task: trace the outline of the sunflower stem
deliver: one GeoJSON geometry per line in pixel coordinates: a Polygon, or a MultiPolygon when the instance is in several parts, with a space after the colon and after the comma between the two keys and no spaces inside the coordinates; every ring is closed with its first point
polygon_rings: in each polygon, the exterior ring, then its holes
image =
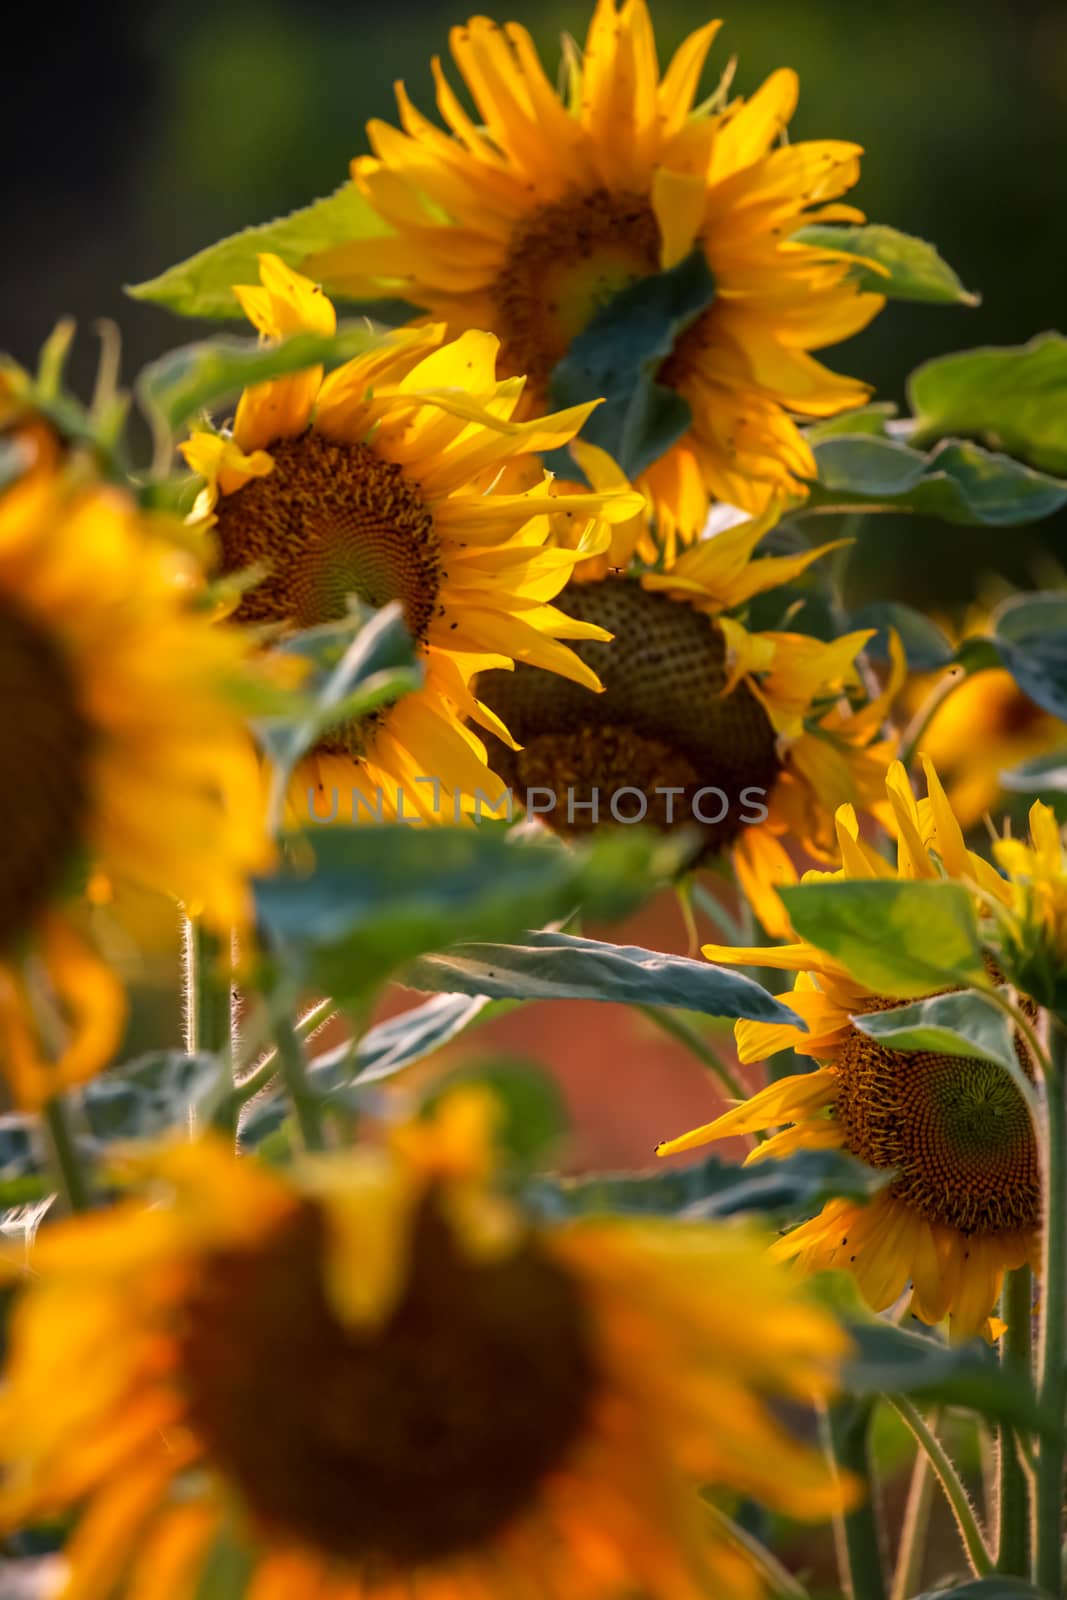
{"type": "Polygon", "coordinates": [[[694,879],[691,892],[693,904],[705,914],[730,945],[738,946],[746,944],[745,931],[739,921],[735,919],[724,904],[706,887],[694,879]]]}
{"type": "Polygon", "coordinates": [[[933,1501],[934,1480],[928,1456],[921,1448],[917,1448],[901,1530],[899,1550],[892,1586],[890,1600],[907,1600],[918,1591],[921,1580],[925,1553],[925,1544],[933,1501]]]}
{"type": "Polygon", "coordinates": [[[748,1091],[731,1069],[718,1055],[695,1028],[670,1012],[650,1005],[639,1004],[634,1008],[663,1032],[687,1048],[716,1078],[733,1100],[745,1100],[748,1096],[748,1091]]]}
{"type": "Polygon", "coordinates": [[[70,1212],[77,1212],[87,1210],[91,1203],[90,1185],[79,1155],[69,1117],[67,1104],[60,1095],[47,1102],[43,1110],[43,1120],[47,1135],[51,1162],[59,1189],[70,1212]]]}
{"type": "MultiPolygon", "coordinates": [[[[185,928],[184,954],[186,1006],[185,1042],[187,1054],[202,1052],[217,1056],[219,1063],[219,1114],[232,1105],[233,1033],[232,937],[222,938],[205,928],[200,919],[188,919],[185,928]]],[[[225,1119],[232,1133],[235,1111],[225,1119]]]]}
{"type": "Polygon", "coordinates": [[[887,1397],[889,1403],[897,1412],[928,1457],[932,1469],[944,1492],[957,1524],[963,1545],[973,1571],[977,1577],[988,1576],[993,1570],[993,1562],[965,1487],[956,1467],[936,1434],[909,1400],[898,1395],[887,1397]]]}
{"type": "Polygon", "coordinates": [[[1065,1411],[1067,1407],[1067,1144],[1067,1031],[1060,1019],[1052,1019],[1050,1064],[1046,1074],[1044,1284],[1039,1355],[1039,1409],[1048,1431],[1041,1436],[1037,1466],[1036,1503],[1036,1555],[1034,1580],[1051,1595],[1062,1594],[1064,1561],[1062,1543],[1065,1455],[1065,1411]]]}
{"type": "MultiPolygon", "coordinates": [[[[1017,1447],[1015,1430],[1005,1423],[998,1429],[998,1527],[997,1572],[1024,1578],[1029,1574],[1030,1543],[1030,1516],[1029,1487],[1017,1447]]],[[[1009,1372],[1020,1372],[1032,1384],[1032,1273],[1027,1265],[1008,1274],[1002,1299],[1002,1317],[1008,1325],[1000,1345],[1002,1365],[1009,1372]]]]}
{"type": "Polygon", "coordinates": [[[307,1080],[305,1059],[302,1045],[288,1011],[279,1007],[274,1019],[274,1034],[277,1053],[277,1069],[293,1107],[303,1146],[310,1151],[321,1151],[326,1147],[319,1102],[307,1080]]]}
{"type": "Polygon", "coordinates": [[[918,709],[908,727],[904,730],[901,741],[900,760],[909,772],[921,742],[941,707],[950,696],[966,679],[967,673],[960,667],[952,667],[934,687],[918,709]]]}
{"type": "Polygon", "coordinates": [[[839,1476],[859,1479],[864,1492],[860,1502],[834,1519],[840,1578],[848,1600],[887,1600],[882,1545],[874,1501],[869,1444],[869,1436],[874,1407],[872,1402],[830,1404],[822,1413],[824,1439],[827,1451],[839,1476]]]}

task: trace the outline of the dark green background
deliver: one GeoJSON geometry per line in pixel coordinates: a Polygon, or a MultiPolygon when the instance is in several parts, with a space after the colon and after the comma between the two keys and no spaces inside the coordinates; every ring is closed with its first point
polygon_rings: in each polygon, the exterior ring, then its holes
{"type": "MultiPolygon", "coordinates": [[[[6,101],[6,249],[0,259],[1,346],[28,361],[60,312],[75,314],[83,330],[74,369],[84,382],[92,369],[90,325],[100,314],[118,318],[125,334],[127,376],[146,359],[193,332],[163,312],[124,300],[119,284],[143,279],[225,233],[289,210],[335,188],[363,143],[366,118],[393,115],[392,80],[403,74],[420,105],[432,110],[428,61],[466,11],[436,3],[326,3],[322,0],[148,2],[84,9],[46,24],[33,51],[8,57],[14,94],[6,101]]],[[[747,0],[728,14],[708,71],[708,85],[733,51],[741,57],[735,87],[749,93],[776,65],[795,65],[803,83],[791,137],[854,137],[868,150],[858,199],[872,217],[932,239],[984,302],[977,311],[897,304],[832,359],[899,401],[907,372],[927,355],[981,343],[1011,343],[1066,323],[1067,6],[1040,1],[995,7],[903,2],[866,5],[835,0],[747,0]]],[[[891,518],[872,521],[851,572],[856,597],[964,598],[984,569],[1032,584],[1044,549],[1067,561],[1067,519],[1019,531],[955,530],[891,518]]],[[[497,15],[530,25],[554,70],[560,30],[583,37],[589,11],[577,4],[514,0],[497,15]]],[[[713,14],[689,0],[651,0],[663,60],[686,32],[713,14]]]]}

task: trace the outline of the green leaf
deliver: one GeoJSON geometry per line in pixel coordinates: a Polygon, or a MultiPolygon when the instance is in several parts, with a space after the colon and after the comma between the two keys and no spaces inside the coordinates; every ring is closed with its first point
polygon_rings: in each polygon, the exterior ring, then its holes
{"type": "Polygon", "coordinates": [[[1052,1600],[1045,1589],[1039,1589],[1024,1579],[1008,1576],[994,1575],[985,1578],[972,1580],[950,1589],[926,1590],[914,1600],[1052,1600]]]}
{"type": "Polygon", "coordinates": [[[893,300],[974,306],[980,305],[980,297],[966,290],[956,273],[940,256],[932,244],[884,225],[876,224],[851,226],[812,224],[800,229],[793,237],[799,243],[845,252],[866,259],[858,261],[850,276],[860,289],[884,295],[893,300]],[[880,272],[865,264],[873,261],[885,270],[880,272]]]}
{"type": "Polygon", "coordinates": [[[340,1047],[354,1062],[354,1074],[361,1082],[370,1083],[390,1077],[439,1050],[473,1026],[515,1008],[508,1002],[491,1002],[483,995],[441,994],[368,1030],[359,1040],[354,1053],[348,1045],[340,1047]]]}
{"type": "Polygon", "coordinates": [[[878,632],[865,648],[868,655],[877,660],[889,660],[888,634],[891,628],[897,633],[903,647],[909,668],[915,672],[933,671],[949,666],[955,658],[955,648],[943,631],[928,617],[910,607],[896,602],[879,602],[867,604],[853,615],[850,626],[854,629],[875,628],[878,632]]]}
{"type": "Polygon", "coordinates": [[[152,279],[126,289],[132,297],[158,304],[185,316],[231,319],[244,316],[232,292],[232,285],[259,283],[258,256],[261,252],[273,253],[297,269],[308,256],[347,240],[381,234],[389,230],[353,184],[347,183],[332,195],[277,220],[245,230],[212,245],[152,279]]]}
{"type": "Polygon", "coordinates": [[[1039,706],[1067,722],[1067,593],[1049,592],[1015,596],[998,608],[993,617],[994,641],[1003,663],[1024,693],[1039,706]]]}
{"type": "Polygon", "coordinates": [[[1000,773],[999,780],[1002,788],[1011,792],[1041,794],[1067,794],[1067,750],[1035,758],[1009,771],[1000,773]]]}
{"type": "Polygon", "coordinates": [[[389,972],[429,950],[440,950],[462,939],[507,939],[529,927],[568,915],[581,905],[592,915],[614,918],[632,911],[680,869],[686,846],[634,829],[596,837],[587,845],[571,849],[552,838],[517,838],[499,826],[423,828],[399,823],[318,829],[290,840],[299,864],[255,884],[257,910],[265,930],[289,970],[342,1003],[362,995],[389,972]]]}
{"type": "Polygon", "coordinates": [[[279,783],[284,781],[296,765],[329,729],[370,714],[420,686],[422,675],[415,644],[405,624],[402,604],[395,601],[378,611],[356,604],[344,620],[296,633],[278,648],[301,656],[314,663],[311,681],[303,686],[293,716],[261,718],[254,723],[256,735],[274,765],[279,783]]]}
{"type": "Polygon", "coordinates": [[[363,323],[342,326],[334,336],[303,332],[273,344],[254,339],[218,336],[178,348],[145,367],[137,381],[138,398],[154,426],[176,434],[191,417],[237,394],[246,387],[321,365],[334,367],[365,352],[379,336],[363,323]]]}
{"type": "Polygon", "coordinates": [[[84,1091],[83,1102],[92,1136],[102,1142],[159,1136],[189,1125],[190,1112],[204,1108],[218,1090],[220,1069],[217,1057],[206,1053],[187,1055],[178,1051],[162,1051],[143,1055],[91,1081],[84,1091]]]}
{"type": "Polygon", "coordinates": [[[935,1054],[984,1060],[1002,1067],[1013,1073],[1019,1070],[1012,1025],[1008,1017],[981,994],[965,991],[938,995],[887,1011],[854,1015],[852,1020],[857,1029],[894,1051],[923,1051],[935,1054]]]}
{"type": "Polygon", "coordinates": [[[1042,1425],[1040,1411],[1026,1374],[1000,1364],[996,1352],[979,1339],[960,1345],[944,1345],[934,1336],[899,1329],[886,1322],[856,1322],[847,1327],[858,1353],[843,1367],[842,1380],[843,1391],[856,1397],[901,1394],[941,1404],[963,1407],[1028,1430],[1039,1430],[1042,1425]]]}
{"type": "Polygon", "coordinates": [[[864,509],[878,507],[932,516],[959,525],[1013,526],[1044,518],[1067,505],[1067,483],[1048,476],[1002,454],[996,454],[971,443],[953,440],[938,445],[928,454],[892,439],[860,435],[828,437],[814,447],[818,474],[806,508],[864,509]]]}
{"type": "Polygon", "coordinates": [[[1045,472],[1067,476],[1067,337],[1048,331],[1022,346],[977,348],[928,361],[912,372],[908,385],[909,400],[917,422],[917,444],[952,435],[970,436],[1019,457],[1045,472]]]}
{"type": "Polygon", "coordinates": [[[511,1165],[530,1171],[551,1156],[568,1132],[570,1124],[562,1092],[553,1078],[535,1063],[519,1059],[503,1058],[460,1067],[436,1080],[419,1110],[427,1116],[447,1094],[458,1087],[478,1086],[490,1090],[499,1109],[499,1121],[495,1129],[497,1143],[511,1165]]]}
{"type": "Polygon", "coordinates": [[[947,986],[988,987],[971,899],[964,887],[951,882],[866,880],[850,882],[812,883],[779,890],[797,934],[828,953],[875,994],[912,999],[947,986]]]}
{"type": "Polygon", "coordinates": [[[555,932],[529,932],[520,944],[462,944],[441,955],[426,956],[405,972],[403,981],[420,990],[522,1000],[579,999],[680,1008],[713,1016],[788,1023],[805,1028],[798,1015],[744,975],[713,964],[631,946],[621,946],[555,932]]]}
{"type": "Polygon", "coordinates": [[[703,249],[696,249],[672,269],[640,279],[615,295],[576,338],[550,377],[552,405],[561,409],[596,399],[604,400],[585,424],[582,437],[608,451],[631,479],[637,476],[688,430],[692,411],[682,396],[655,381],[660,364],[672,353],[676,339],[714,299],[715,284],[703,249]]]}
{"type": "Polygon", "coordinates": [[[888,437],[888,424],[897,414],[899,409],[894,402],[874,402],[807,426],[802,432],[812,446],[825,439],[839,435],[871,435],[879,437],[888,437]]]}
{"type": "Polygon", "coordinates": [[[614,1173],[578,1178],[544,1177],[524,1190],[524,1199],[541,1214],[553,1220],[590,1215],[658,1215],[704,1220],[753,1212],[772,1216],[784,1223],[811,1216],[832,1198],[843,1197],[864,1202],[888,1181],[886,1172],[877,1172],[838,1150],[807,1150],[782,1160],[744,1167],[714,1155],[695,1165],[637,1174],[614,1173]]]}

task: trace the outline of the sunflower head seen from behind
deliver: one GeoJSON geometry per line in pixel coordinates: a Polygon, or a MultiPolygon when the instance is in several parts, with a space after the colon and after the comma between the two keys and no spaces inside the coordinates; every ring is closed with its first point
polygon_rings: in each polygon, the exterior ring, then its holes
{"type": "Polygon", "coordinates": [[[398,294],[446,323],[451,335],[481,327],[499,335],[506,371],[527,374],[539,405],[562,392],[561,365],[600,315],[615,315],[637,284],[691,261],[705,287],[660,364],[656,382],[673,396],[673,436],[646,460],[622,462],[648,491],[661,535],[689,539],[703,526],[710,498],[759,512],[774,494],[797,493],[816,468],[793,417],[826,417],[864,401],[866,386],[835,375],[809,353],[864,328],[884,302],[853,282],[854,258],[793,238],[804,223],[862,219],[861,213],[836,201],[858,178],[860,148],[844,141],[780,142],[798,99],[796,74],[778,70],[748,99],[729,97],[726,80],[710,100],[695,105],[704,60],[720,24],[710,22],[686,39],[661,75],[647,0],[597,0],[583,53],[569,52],[563,93],[551,83],[525,27],[476,16],[450,33],[451,54],[479,113],[472,119],[435,58],[436,103],[447,132],[416,110],[401,83],[397,91],[402,129],[374,120],[367,129],[374,154],[353,161],[354,181],[391,232],[338,245],[311,258],[309,269],[356,298],[398,294]]]}
{"type": "MultiPolygon", "coordinates": [[[[386,709],[332,730],[305,764],[297,790],[338,789],[377,815],[407,812],[450,822],[476,792],[500,792],[475,728],[489,728],[507,743],[508,731],[469,691],[476,670],[520,661],[598,688],[594,674],[561,639],[603,637],[601,630],[575,622],[550,604],[576,563],[599,550],[607,535],[601,519],[631,517],[641,499],[628,490],[554,497],[542,472],[533,488],[509,493],[500,475],[516,457],[562,445],[574,435],[591,407],[524,422],[514,420],[523,384],[496,377],[497,339],[474,331],[446,344],[440,325],[369,338],[367,351],[326,376],[317,368],[245,390],[230,434],[199,432],[183,447],[187,461],[208,480],[195,515],[213,520],[224,574],[254,573],[234,613],[234,620],[263,626],[277,636],[343,618],[351,598],[373,606],[399,601],[425,673],[423,686],[386,709]],[[564,549],[550,538],[554,519],[576,523],[575,549],[564,549]]],[[[334,309],[315,286],[272,256],[263,256],[260,285],[234,291],[265,340],[302,329],[329,334],[335,327],[334,309]]]]}
{"type": "Polygon", "coordinates": [[[248,650],[238,630],[217,629],[193,604],[200,575],[185,554],[147,530],[134,502],[124,492],[39,471],[0,496],[0,700],[6,709],[0,751],[0,828],[5,844],[0,874],[0,1062],[17,1104],[30,1109],[105,1065],[118,1041],[124,1007],[116,984],[77,928],[75,911],[86,885],[104,876],[169,895],[221,930],[248,920],[247,874],[267,864],[256,767],[238,699],[248,650]]]}
{"type": "Polygon", "coordinates": [[[248,1552],[256,1594],[336,1600],[418,1593],[425,1600],[474,1600],[489,1593],[613,1600],[634,1590],[665,1600],[758,1600],[764,1588],[743,1554],[720,1534],[697,1495],[747,1494],[798,1518],[822,1518],[841,1501],[828,1468],[771,1413],[770,1396],[803,1400],[828,1393],[844,1342],[836,1323],[803,1300],[745,1230],[664,1222],[581,1221],[549,1228],[531,1221],[489,1184],[488,1103],[477,1089],[446,1098],[431,1121],[397,1129],[390,1145],[317,1158],[288,1178],[212,1144],[171,1146],[143,1159],[150,1199],[44,1230],[34,1248],[33,1275],[16,1309],[0,1419],[4,1474],[0,1512],[6,1526],[75,1509],[80,1513],[68,1551],[70,1594],[189,1594],[220,1535],[248,1552]]]}
{"type": "MultiPolygon", "coordinates": [[[[816,1070],[779,1079],[711,1123],[660,1145],[660,1154],[672,1154],[740,1133],[781,1128],[751,1152],[747,1160],[777,1159],[800,1149],[841,1148],[887,1174],[887,1184],[866,1205],[843,1199],[830,1200],[817,1217],[787,1232],[771,1251],[777,1259],[796,1259],[805,1270],[843,1269],[852,1272],[873,1310],[889,1308],[910,1284],[912,1313],[931,1325],[950,1315],[954,1335],[966,1337],[983,1329],[999,1298],[1004,1273],[1025,1264],[1040,1265],[1041,1192],[1038,1147],[1027,1104],[1006,1069],[985,1059],[888,1049],[855,1027],[852,1015],[892,1009],[902,1003],[874,993],[831,958],[803,940],[759,951],[709,945],[704,952],[713,961],[771,966],[798,973],[788,1001],[808,1028],[740,1021],[735,1028],[741,1062],[759,1062],[788,1047],[816,1059],[816,1070]]],[[[888,791],[897,824],[898,855],[895,869],[860,837],[854,813],[844,810],[837,820],[844,868],[834,876],[844,880],[954,878],[1003,903],[1009,891],[990,865],[968,850],[932,765],[925,763],[929,797],[917,803],[899,762],[889,772],[888,791]]],[[[1022,1039],[1015,1041],[1021,1069],[1032,1077],[1034,1067],[1022,1039]]]]}

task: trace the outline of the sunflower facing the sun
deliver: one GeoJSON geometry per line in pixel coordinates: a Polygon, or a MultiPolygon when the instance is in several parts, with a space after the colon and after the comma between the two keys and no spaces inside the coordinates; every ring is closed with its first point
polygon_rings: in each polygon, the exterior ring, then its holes
{"type": "Polygon", "coordinates": [[[248,649],[238,630],[220,630],[189,604],[198,575],[179,549],[149,534],[131,498],[117,489],[71,483],[42,468],[0,496],[0,701],[6,710],[0,752],[0,828],[5,844],[0,872],[0,1067],[18,1106],[31,1109],[102,1068],[118,1044],[124,1010],[121,991],[67,912],[94,873],[169,895],[220,930],[248,920],[247,874],[268,865],[256,766],[237,693],[248,649]]]}
{"type": "Polygon", "coordinates": [[[390,1145],[318,1158],[287,1176],[210,1143],[171,1145],[137,1159],[150,1197],[46,1229],[33,1248],[32,1277],[16,1305],[0,1413],[0,1522],[6,1528],[80,1508],[68,1549],[69,1595],[190,1596],[219,1539],[246,1556],[260,1600],[480,1600],[489,1593],[609,1600],[632,1588],[658,1600],[760,1600],[764,1585],[697,1495],[743,1494],[801,1519],[822,1519],[841,1504],[842,1489],[816,1451],[794,1439],[766,1402],[826,1397],[847,1341],[828,1314],[806,1303],[745,1229],[654,1220],[535,1225],[490,1186],[489,1099],[477,1089],[446,1098],[431,1120],[395,1129],[390,1145]]]}
{"type": "MultiPolygon", "coordinates": [[[[819,949],[802,941],[776,948],[705,947],[704,955],[717,962],[761,965],[797,972],[796,987],[786,998],[808,1027],[741,1021],[735,1027],[740,1061],[759,1062],[787,1047],[817,1060],[816,1070],[780,1079],[709,1124],[660,1145],[659,1154],[674,1154],[732,1135],[788,1125],[751,1151],[748,1160],[776,1159],[799,1149],[841,1148],[893,1176],[868,1204],[833,1198],[813,1220],[789,1231],[771,1250],[777,1260],[795,1259],[808,1271],[838,1268],[851,1271],[873,1310],[887,1309],[911,1284],[911,1309],[930,1325],[950,1315],[955,1336],[980,1332],[998,1301],[1004,1273],[1027,1263],[1040,1267],[1040,1175],[1037,1143],[1026,1102],[1003,1067],[975,1058],[889,1050],[854,1027],[851,1016],[902,1004],[875,994],[819,949]]],[[[1011,891],[989,863],[968,850],[932,764],[926,760],[928,799],[916,803],[903,768],[895,762],[887,784],[899,838],[896,870],[859,836],[855,813],[843,809],[838,819],[844,881],[873,878],[938,879],[943,873],[1007,904],[1011,891]]],[[[1031,1076],[1034,1067],[1021,1040],[1016,1041],[1021,1067],[1031,1076]]]]}
{"type": "MultiPolygon", "coordinates": [[[[361,795],[370,813],[456,820],[456,801],[500,789],[472,723],[510,744],[507,728],[470,692],[469,681],[478,670],[519,662],[573,679],[594,692],[596,676],[561,639],[607,637],[602,630],[570,619],[550,604],[577,562],[597,552],[608,538],[603,521],[631,517],[641,498],[625,488],[600,494],[551,495],[543,473],[534,488],[511,494],[500,484],[500,472],[520,455],[560,447],[576,433],[592,406],[526,422],[513,421],[523,382],[496,379],[497,339],[474,331],[444,345],[441,326],[368,337],[368,350],[325,377],[319,367],[247,389],[238,406],[232,435],[199,430],[182,448],[187,461],[208,480],[193,517],[213,520],[224,574],[260,569],[233,612],[234,620],[268,626],[278,635],[343,618],[350,595],[374,607],[399,600],[425,670],[423,685],[388,708],[331,731],[304,765],[293,794],[332,789],[361,795]],[[551,540],[555,519],[577,525],[573,550],[551,540]]],[[[260,257],[262,284],[234,290],[262,337],[274,340],[299,330],[333,333],[335,311],[316,286],[271,255],[260,257]]]]}
{"type": "Polygon", "coordinates": [[[787,555],[756,557],[756,548],[778,518],[774,505],[762,516],[721,527],[657,571],[636,565],[569,583],[555,602],[568,616],[614,635],[610,643],[580,643],[575,649],[604,685],[603,694],[524,670],[483,674],[475,688],[521,743],[517,751],[490,740],[492,764],[548,825],[563,833],[641,817],[660,827],[698,827],[706,860],[728,852],[745,891],[768,933],[782,932],[785,916],[775,887],[798,877],[782,842],[785,835],[820,860],[838,860],[832,819],[841,803],[884,813],[884,776],[894,748],[882,725],[906,667],[894,639],[894,664],[884,690],[869,699],[854,663],[872,632],[860,629],[830,642],[784,631],[749,631],[740,617],[751,598],[791,581],[833,546],[787,555]]]}
{"type": "Polygon", "coordinates": [[[862,212],[835,201],[858,180],[860,147],[842,141],[780,142],[798,99],[796,73],[780,69],[749,99],[729,98],[727,78],[710,100],[694,106],[703,63],[720,23],[710,23],[687,38],[661,78],[647,0],[598,0],[583,53],[566,55],[567,87],[562,95],[550,84],[527,29],[477,16],[450,34],[451,51],[482,120],[472,120],[434,59],[437,103],[447,134],[423,116],[397,84],[402,131],[375,119],[367,127],[374,154],[353,161],[354,181],[392,234],[351,240],[310,257],[306,267],[337,291],[363,298],[398,294],[447,324],[450,335],[481,327],[500,336],[505,370],[529,375],[531,398],[542,407],[552,396],[553,370],[597,314],[630,286],[702,252],[713,281],[713,297],[678,336],[656,380],[689,404],[690,424],[642,475],[661,537],[690,539],[703,527],[710,498],[759,513],[774,495],[803,493],[815,462],[792,417],[824,418],[864,402],[866,385],[834,374],[809,354],[861,330],[883,306],[883,298],[856,287],[853,256],[796,241],[797,230],[811,222],[862,221],[862,212]]]}

